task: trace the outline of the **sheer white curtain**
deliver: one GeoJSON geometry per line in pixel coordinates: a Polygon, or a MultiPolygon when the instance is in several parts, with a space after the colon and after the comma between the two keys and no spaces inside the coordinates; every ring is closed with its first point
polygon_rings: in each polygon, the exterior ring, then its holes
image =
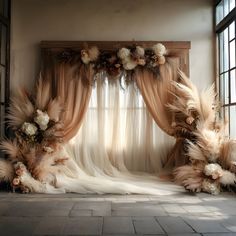
{"type": "Polygon", "coordinates": [[[119,80],[104,80],[104,75],[100,74],[97,79],[96,85],[94,86],[88,110],[82,126],[80,130],[72,142],[79,153],[76,157],[76,161],[84,166],[85,170],[90,174],[100,170],[108,174],[114,174],[114,166],[122,171],[141,171],[158,173],[161,169],[169,150],[174,145],[174,139],[170,137],[160,130],[153,120],[146,108],[142,98],[135,84],[131,82],[128,86],[122,89],[119,80]]]}
{"type": "MultiPolygon", "coordinates": [[[[133,193],[157,193],[166,192],[166,185],[162,186],[161,181],[157,176],[161,169],[170,148],[173,147],[175,140],[167,135],[159,129],[149,114],[136,85],[132,82],[123,89],[118,79],[111,80],[105,79],[105,75],[101,73],[97,77],[96,83],[93,89],[91,98],[88,110],[82,125],[78,133],[70,142],[67,147],[68,152],[72,155],[81,171],[85,174],[83,178],[86,176],[93,182],[93,177],[97,177],[94,183],[99,191],[103,192],[104,187],[107,188],[104,192],[113,193],[115,188],[120,189],[120,194],[124,190],[133,193]]],[[[123,81],[127,78],[123,76],[123,81]]],[[[172,190],[178,187],[172,187],[172,190]]]]}

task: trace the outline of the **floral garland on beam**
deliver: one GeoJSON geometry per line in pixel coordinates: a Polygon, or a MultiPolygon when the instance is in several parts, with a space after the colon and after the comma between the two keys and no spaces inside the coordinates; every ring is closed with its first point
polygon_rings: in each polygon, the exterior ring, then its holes
{"type": "Polygon", "coordinates": [[[101,51],[95,46],[86,49],[82,49],[79,53],[76,51],[70,50],[64,51],[58,54],[57,57],[61,62],[68,61],[72,63],[82,63],[86,65],[92,64],[95,72],[105,71],[111,76],[116,76],[120,75],[123,70],[128,71],[133,71],[136,67],[141,66],[153,71],[155,73],[159,73],[159,66],[165,64],[166,62],[167,49],[163,44],[157,43],[151,48],[146,49],[140,46],[124,47],[116,51],[101,51]]]}

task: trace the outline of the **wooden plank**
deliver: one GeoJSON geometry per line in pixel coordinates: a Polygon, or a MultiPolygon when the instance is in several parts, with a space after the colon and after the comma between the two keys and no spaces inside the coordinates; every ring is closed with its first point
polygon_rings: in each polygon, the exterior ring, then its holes
{"type": "Polygon", "coordinates": [[[67,48],[76,49],[81,49],[87,46],[89,47],[93,46],[97,46],[99,49],[106,50],[113,50],[118,49],[125,46],[139,45],[145,48],[147,48],[151,47],[155,44],[157,43],[161,43],[165,45],[167,49],[190,49],[192,44],[188,41],[136,41],[41,41],[41,45],[40,45],[42,49],[63,49],[67,48]]]}

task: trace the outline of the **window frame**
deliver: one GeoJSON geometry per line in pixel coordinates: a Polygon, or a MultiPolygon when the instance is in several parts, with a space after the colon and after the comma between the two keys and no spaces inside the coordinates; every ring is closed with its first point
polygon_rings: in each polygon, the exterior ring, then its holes
{"type": "MultiPolygon", "coordinates": [[[[5,64],[2,64],[2,62],[0,62],[0,66],[4,68],[5,70],[5,75],[4,86],[4,101],[3,101],[1,96],[0,105],[0,110],[1,108],[0,114],[4,116],[3,120],[4,122],[1,126],[1,137],[4,136],[8,136],[7,128],[5,124],[6,119],[5,115],[7,111],[9,106],[10,96],[10,36],[11,16],[11,0],[6,0],[3,2],[7,2],[7,7],[6,14],[8,15],[2,15],[0,12],[0,24],[5,26],[6,28],[6,44],[4,50],[5,48],[5,64]]],[[[0,37],[2,37],[2,30],[0,33],[0,37]]]]}
{"type": "MultiPolygon", "coordinates": [[[[224,117],[229,119],[228,124],[228,134],[230,135],[231,128],[230,119],[230,108],[232,107],[236,107],[236,101],[234,102],[231,101],[231,71],[235,71],[236,69],[236,64],[232,67],[230,67],[230,43],[234,41],[236,42],[236,7],[235,7],[225,16],[223,18],[219,23],[216,22],[217,16],[217,6],[222,3],[224,4],[224,0],[216,0],[215,3],[215,11],[214,17],[215,27],[215,31],[217,39],[218,49],[217,47],[218,67],[218,72],[219,76],[218,81],[219,81],[218,85],[218,91],[220,95],[220,99],[223,104],[222,105],[221,113],[224,117]],[[228,63],[228,68],[226,69],[223,68],[221,72],[221,68],[224,64],[224,58],[223,61],[223,65],[221,65],[221,54],[225,55],[224,54],[224,44],[222,48],[221,47],[221,34],[224,34],[224,30],[225,30],[234,22],[235,22],[234,27],[234,36],[231,40],[230,37],[230,32],[228,28],[227,37],[227,49],[228,53],[227,57],[228,63]],[[225,102],[225,89],[221,88],[222,83],[225,83],[223,75],[228,75],[228,100],[229,101],[225,102]],[[227,114],[228,112],[228,116],[229,117],[225,116],[225,110],[228,109],[227,114]]],[[[235,6],[236,4],[236,0],[234,0],[235,2],[235,6]]],[[[235,56],[236,54],[236,48],[235,50],[235,56]]],[[[224,38],[223,40],[223,45],[224,43],[224,38]]]]}

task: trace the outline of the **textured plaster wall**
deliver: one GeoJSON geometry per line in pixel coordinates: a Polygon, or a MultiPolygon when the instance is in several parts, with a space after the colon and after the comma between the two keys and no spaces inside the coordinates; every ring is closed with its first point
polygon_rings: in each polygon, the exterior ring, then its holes
{"type": "Polygon", "coordinates": [[[41,40],[146,40],[192,41],[192,48],[190,54],[190,72],[192,80],[201,88],[205,87],[214,80],[214,50],[213,19],[213,0],[100,0],[12,0],[12,18],[11,41],[11,88],[14,89],[20,85],[28,88],[32,88],[35,79],[38,75],[39,71],[40,55],[39,44],[41,40]]]}

